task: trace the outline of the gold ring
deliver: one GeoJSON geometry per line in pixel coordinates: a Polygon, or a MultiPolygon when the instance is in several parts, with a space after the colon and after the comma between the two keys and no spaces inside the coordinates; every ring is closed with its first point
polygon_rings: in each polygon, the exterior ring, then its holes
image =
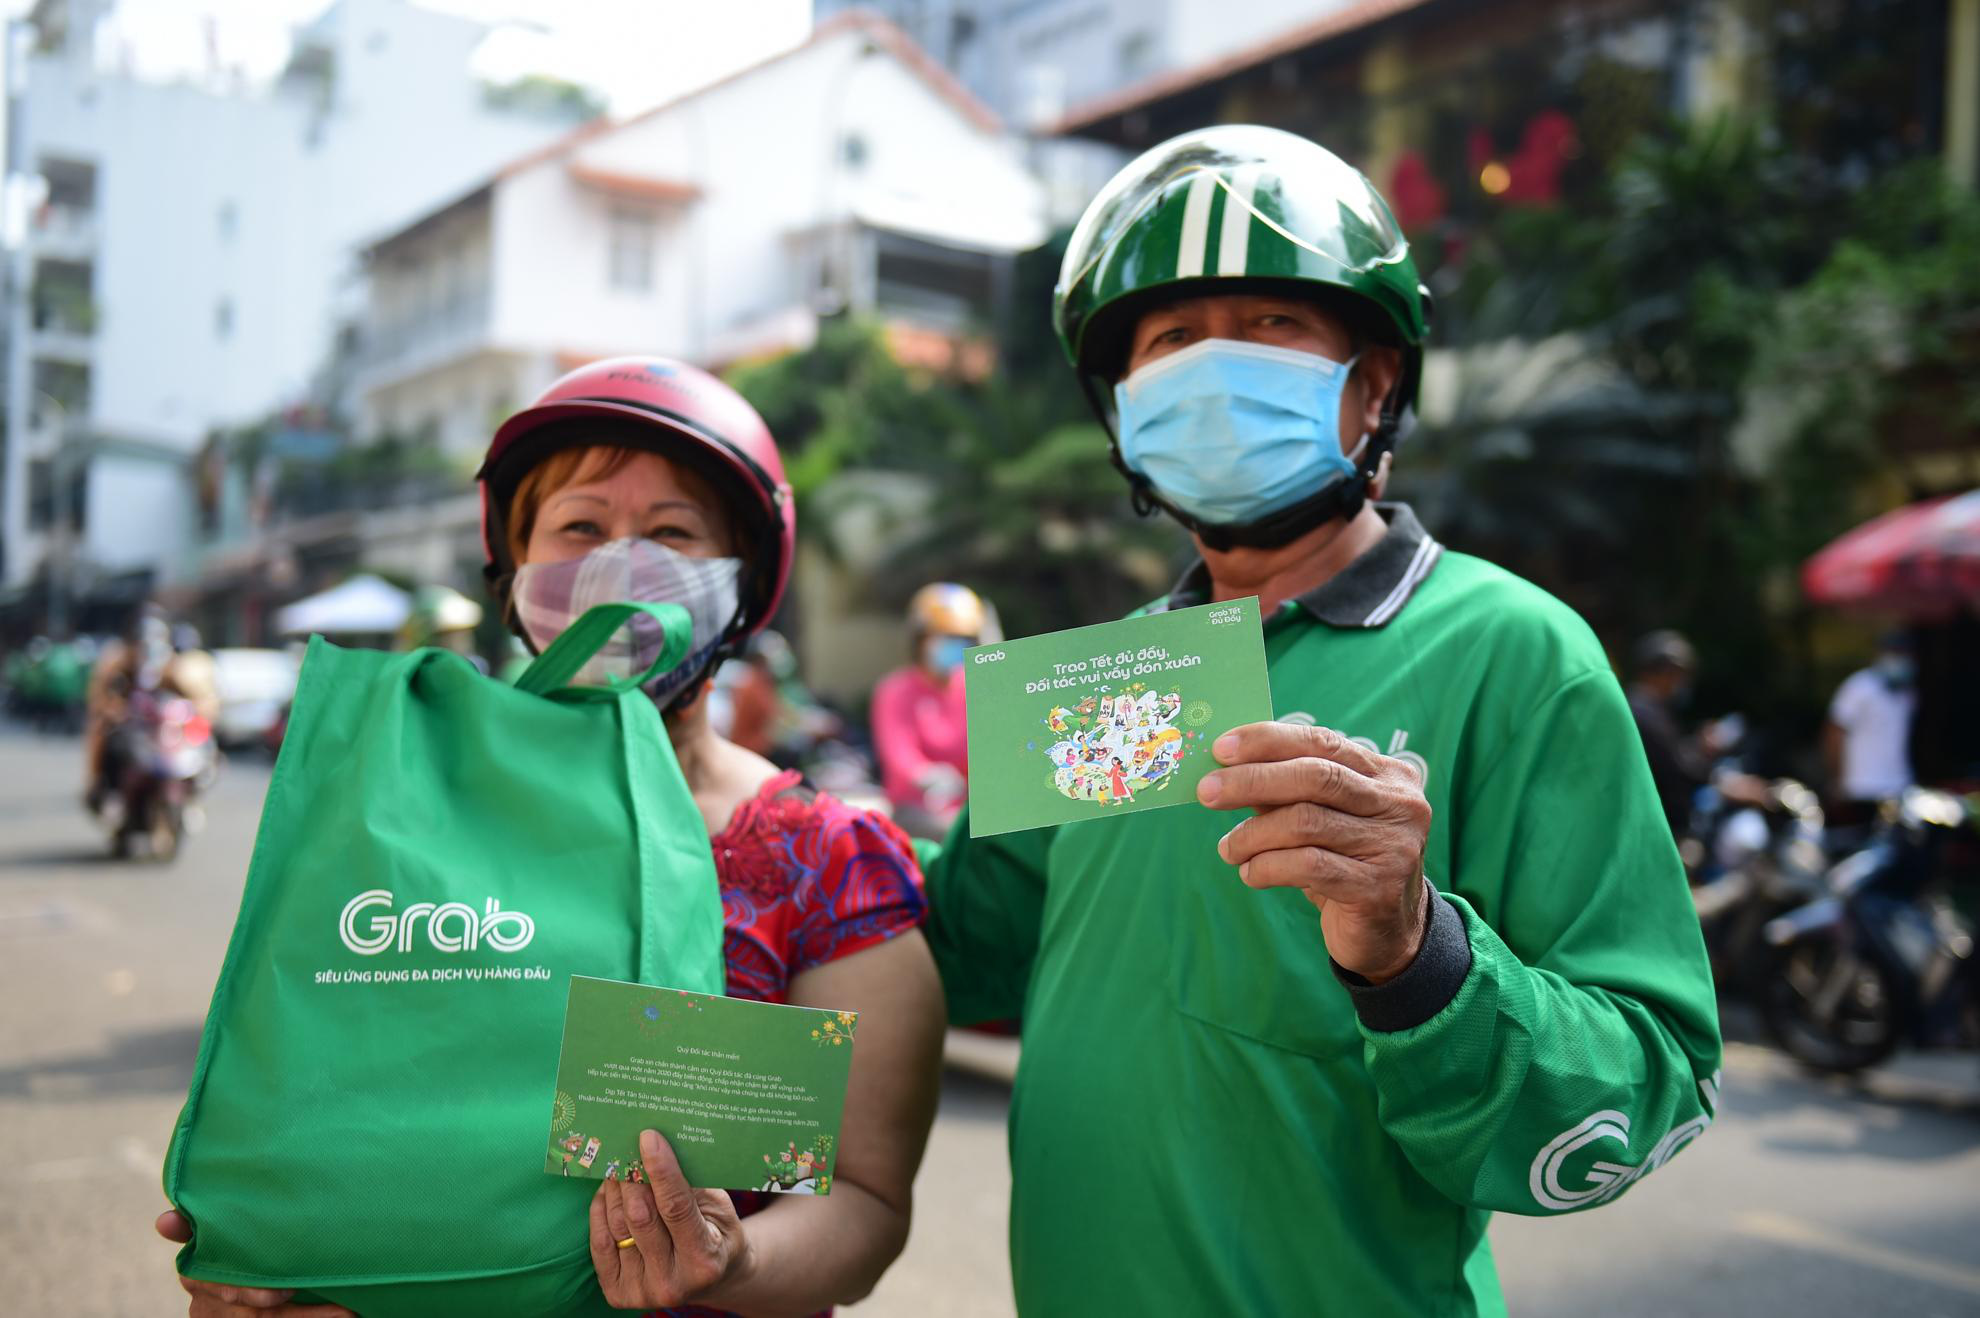
{"type": "Polygon", "coordinates": [[[629,1237],[616,1241],[617,1248],[622,1250],[635,1247],[637,1242],[634,1237],[629,1237]]]}

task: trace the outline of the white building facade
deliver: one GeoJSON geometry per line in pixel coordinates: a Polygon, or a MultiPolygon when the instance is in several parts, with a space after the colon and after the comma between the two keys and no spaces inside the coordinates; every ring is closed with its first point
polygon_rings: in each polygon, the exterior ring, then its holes
{"type": "Polygon", "coordinates": [[[28,201],[24,241],[11,255],[4,465],[0,466],[0,589],[43,577],[54,597],[87,595],[91,581],[127,573],[167,582],[190,571],[190,457],[210,432],[306,399],[363,296],[354,254],[360,242],[484,176],[498,163],[568,132],[575,117],[500,109],[468,68],[485,26],[394,0],[341,0],[297,34],[288,69],[272,89],[146,83],[107,68],[94,37],[102,0],[44,0],[10,35],[11,193],[28,201]]]}
{"type": "Polygon", "coordinates": [[[853,13],[820,27],[805,45],[621,124],[589,128],[512,164],[367,249],[371,300],[357,388],[360,437],[428,437],[458,455],[478,450],[496,420],[573,366],[602,356],[651,352],[714,367],[809,346],[821,316],[843,311],[879,315],[923,343],[964,336],[993,307],[1007,258],[1044,240],[1043,194],[996,117],[886,21],[853,13]]]}

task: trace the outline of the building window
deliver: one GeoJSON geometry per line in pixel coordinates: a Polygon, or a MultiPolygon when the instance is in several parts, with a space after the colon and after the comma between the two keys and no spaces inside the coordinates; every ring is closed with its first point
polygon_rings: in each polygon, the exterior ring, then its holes
{"type": "Polygon", "coordinates": [[[1155,65],[1156,46],[1154,34],[1147,31],[1139,31],[1129,35],[1120,42],[1119,55],[1121,73],[1127,77],[1138,77],[1152,70],[1155,65]]]}
{"type": "Polygon", "coordinates": [[[47,459],[32,459],[27,466],[27,509],[29,530],[44,531],[53,523],[55,504],[53,462],[47,459]]]}
{"type": "Polygon", "coordinates": [[[232,337],[235,324],[235,308],[230,298],[222,298],[214,307],[214,332],[217,339],[225,341],[232,337]]]}
{"type": "Polygon", "coordinates": [[[609,249],[608,284],[614,289],[636,292],[646,292],[652,289],[656,227],[651,214],[635,210],[615,209],[609,215],[609,249]]]}

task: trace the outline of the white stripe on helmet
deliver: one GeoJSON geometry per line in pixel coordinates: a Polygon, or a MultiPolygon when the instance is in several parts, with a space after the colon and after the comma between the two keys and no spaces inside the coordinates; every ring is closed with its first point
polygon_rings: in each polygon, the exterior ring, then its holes
{"type": "Polygon", "coordinates": [[[1252,216],[1251,203],[1265,168],[1264,164],[1253,162],[1234,169],[1225,187],[1230,195],[1226,197],[1222,220],[1217,266],[1218,274],[1225,277],[1243,276],[1246,272],[1252,216]]]}
{"type": "Polygon", "coordinates": [[[1175,275],[1177,279],[1197,277],[1203,273],[1211,204],[1219,179],[1214,171],[1204,170],[1197,173],[1190,183],[1186,199],[1178,248],[1175,275]]]}

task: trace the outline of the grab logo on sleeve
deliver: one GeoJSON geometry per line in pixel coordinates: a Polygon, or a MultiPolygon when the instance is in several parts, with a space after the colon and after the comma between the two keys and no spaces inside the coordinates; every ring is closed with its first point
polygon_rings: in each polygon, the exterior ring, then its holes
{"type": "Polygon", "coordinates": [[[1628,1149],[1632,1124],[1626,1114],[1612,1109],[1595,1112],[1551,1140],[1534,1159],[1529,1172],[1529,1192],[1542,1208],[1562,1212],[1613,1199],[1637,1180],[1661,1168],[1710,1126],[1719,1102],[1720,1071],[1698,1082],[1704,1111],[1668,1129],[1637,1165],[1597,1159],[1579,1172],[1580,1184],[1570,1186],[1562,1180],[1570,1158],[1584,1147],[1608,1140],[1628,1149]]]}
{"type": "Polygon", "coordinates": [[[394,948],[408,953],[423,920],[425,940],[437,951],[454,953],[475,950],[482,945],[505,954],[520,951],[532,941],[536,930],[534,919],[520,911],[503,911],[498,900],[489,897],[482,912],[463,902],[416,902],[393,912],[394,894],[385,888],[361,892],[342,908],[337,929],[344,945],[358,955],[374,956],[394,948]],[[360,917],[370,911],[366,929],[360,930],[360,917]]]}

